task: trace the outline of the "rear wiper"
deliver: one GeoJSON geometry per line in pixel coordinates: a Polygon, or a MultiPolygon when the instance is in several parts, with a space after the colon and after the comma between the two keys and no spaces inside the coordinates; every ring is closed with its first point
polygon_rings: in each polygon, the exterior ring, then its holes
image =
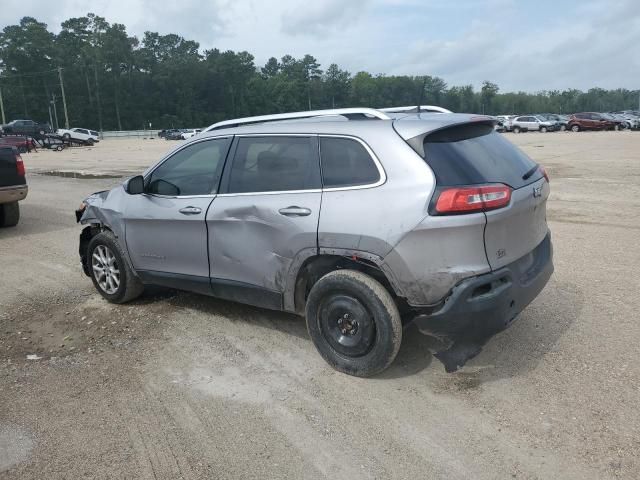
{"type": "Polygon", "coordinates": [[[540,167],[540,166],[536,164],[534,167],[533,167],[522,176],[522,180],[526,180],[530,178],[540,167]]]}

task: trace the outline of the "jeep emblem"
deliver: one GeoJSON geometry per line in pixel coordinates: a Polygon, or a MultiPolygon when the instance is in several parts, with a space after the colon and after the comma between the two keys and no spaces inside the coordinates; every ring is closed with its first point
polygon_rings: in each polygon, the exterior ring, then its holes
{"type": "Polygon", "coordinates": [[[534,198],[541,197],[542,195],[542,186],[538,186],[533,188],[533,196],[534,198]]]}

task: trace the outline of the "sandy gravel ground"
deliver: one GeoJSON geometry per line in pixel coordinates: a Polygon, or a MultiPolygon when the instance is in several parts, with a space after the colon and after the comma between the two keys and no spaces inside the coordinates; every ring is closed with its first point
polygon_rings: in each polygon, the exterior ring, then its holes
{"type": "Polygon", "coordinates": [[[640,240],[640,132],[509,134],[509,138],[548,168],[553,183],[548,215],[554,238],[556,272],[550,284],[510,329],[493,339],[479,356],[456,374],[447,374],[427,351],[428,339],[409,329],[397,360],[387,372],[374,379],[354,379],[331,370],[315,351],[301,318],[186,293],[154,289],[132,304],[117,306],[104,302],[81,271],[77,256],[77,228],[72,211],[85,195],[119,182],[118,178],[66,178],[43,173],[69,171],[113,177],[136,173],[157,160],[176,143],[159,140],[109,140],[94,147],[25,155],[31,193],[22,205],[22,221],[17,228],[0,230],[0,479],[89,478],[173,479],[218,478],[257,479],[275,478],[584,479],[640,479],[640,240]]]}

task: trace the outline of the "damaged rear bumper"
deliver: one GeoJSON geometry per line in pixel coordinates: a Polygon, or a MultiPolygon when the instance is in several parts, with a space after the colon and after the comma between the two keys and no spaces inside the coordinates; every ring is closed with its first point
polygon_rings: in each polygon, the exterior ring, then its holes
{"type": "Polygon", "coordinates": [[[441,308],[434,312],[416,316],[414,322],[422,333],[437,337],[445,343],[444,349],[433,353],[442,362],[448,372],[455,371],[480,352],[483,346],[492,336],[508,327],[522,310],[538,295],[547,283],[553,272],[553,253],[550,232],[544,240],[531,252],[512,263],[493,272],[466,279],[454,287],[441,308]]]}

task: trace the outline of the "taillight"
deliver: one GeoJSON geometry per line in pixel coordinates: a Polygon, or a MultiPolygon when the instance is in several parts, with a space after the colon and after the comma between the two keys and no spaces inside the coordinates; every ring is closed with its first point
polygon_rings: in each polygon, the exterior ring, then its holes
{"type": "Polygon", "coordinates": [[[471,213],[496,209],[504,207],[509,204],[511,196],[511,188],[502,184],[491,184],[493,185],[458,187],[448,188],[440,192],[435,207],[436,214],[452,214],[471,213]]]}
{"type": "Polygon", "coordinates": [[[548,174],[546,170],[543,166],[539,166],[540,170],[544,177],[547,182],[549,183],[550,181],[548,174]]]}
{"type": "Polygon", "coordinates": [[[20,155],[16,155],[16,164],[17,174],[20,176],[25,176],[25,167],[22,159],[20,155]]]}

